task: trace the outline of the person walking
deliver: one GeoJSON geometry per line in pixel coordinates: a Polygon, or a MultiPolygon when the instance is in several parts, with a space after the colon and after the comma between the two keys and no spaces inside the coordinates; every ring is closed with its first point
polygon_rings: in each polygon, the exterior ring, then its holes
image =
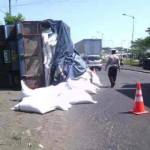
{"type": "Polygon", "coordinates": [[[112,89],[115,85],[116,80],[117,76],[118,69],[120,72],[120,62],[119,58],[116,54],[116,50],[112,50],[111,53],[111,54],[108,58],[105,68],[105,72],[106,71],[108,67],[108,77],[110,81],[112,89]]]}

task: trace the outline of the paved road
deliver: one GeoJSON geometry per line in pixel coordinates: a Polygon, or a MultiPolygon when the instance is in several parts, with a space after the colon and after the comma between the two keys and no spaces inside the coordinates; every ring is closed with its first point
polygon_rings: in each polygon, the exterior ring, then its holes
{"type": "MultiPolygon", "coordinates": [[[[150,106],[148,101],[150,96],[149,91],[150,87],[149,80],[149,74],[139,72],[135,72],[126,70],[122,70],[119,74],[118,79],[118,83],[114,89],[108,88],[109,84],[106,74],[106,72],[102,71],[99,74],[101,80],[104,86],[99,92],[99,94],[94,98],[98,100],[98,104],[94,105],[85,105],[74,107],[68,114],[71,126],[70,131],[71,129],[71,134],[69,135],[68,142],[65,144],[68,145],[67,149],[76,150],[135,150],[149,150],[150,144],[150,126],[149,128],[150,120],[150,114],[140,115],[142,116],[136,116],[127,112],[133,108],[133,104],[135,92],[136,82],[141,81],[142,82],[144,98],[145,98],[147,106],[150,106]]],[[[146,107],[148,110],[150,109],[146,107]]]]}
{"type": "Polygon", "coordinates": [[[150,95],[149,91],[150,87],[149,74],[140,72],[136,72],[127,70],[122,70],[118,75],[117,84],[115,88],[109,88],[109,82],[105,72],[102,70],[99,74],[99,76],[103,85],[96,95],[93,95],[93,98],[97,100],[99,104],[90,104],[76,105],[72,107],[69,111],[63,111],[59,110],[42,115],[26,113],[22,112],[14,112],[9,109],[18,102],[9,101],[12,97],[16,97],[20,92],[6,91],[0,91],[0,115],[1,119],[0,124],[0,150],[14,150],[18,149],[23,150],[37,150],[41,149],[48,150],[149,150],[150,144],[150,118],[150,114],[146,114],[139,116],[127,113],[133,106],[135,92],[136,82],[141,80],[142,85],[144,101],[146,106],[146,109],[150,110],[149,107],[150,107],[149,100],[150,95]]]}

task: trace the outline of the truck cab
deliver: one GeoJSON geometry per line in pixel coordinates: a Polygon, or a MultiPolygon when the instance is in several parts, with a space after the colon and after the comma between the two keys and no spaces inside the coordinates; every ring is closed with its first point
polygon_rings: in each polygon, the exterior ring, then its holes
{"type": "Polygon", "coordinates": [[[87,65],[91,70],[95,69],[96,70],[101,71],[102,67],[102,60],[99,55],[86,55],[88,56],[83,56],[83,60],[85,61],[87,65]]]}

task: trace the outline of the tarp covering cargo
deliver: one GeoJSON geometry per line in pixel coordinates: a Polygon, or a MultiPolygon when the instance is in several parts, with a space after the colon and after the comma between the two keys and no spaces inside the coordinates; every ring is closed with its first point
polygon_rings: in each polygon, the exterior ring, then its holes
{"type": "Polygon", "coordinates": [[[75,50],[70,36],[70,30],[69,26],[64,23],[63,21],[57,21],[49,19],[42,21],[42,27],[46,29],[49,29],[53,32],[51,33],[57,34],[57,43],[55,47],[55,52],[52,59],[52,65],[50,69],[50,84],[57,84],[61,82],[66,80],[68,77],[73,78],[79,77],[81,75],[86,71],[86,65],[79,55],[75,50]]]}

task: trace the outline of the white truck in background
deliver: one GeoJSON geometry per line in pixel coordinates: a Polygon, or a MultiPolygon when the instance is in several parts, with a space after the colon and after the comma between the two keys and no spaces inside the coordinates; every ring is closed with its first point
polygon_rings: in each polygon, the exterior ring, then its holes
{"type": "Polygon", "coordinates": [[[102,40],[100,39],[84,39],[76,43],[75,44],[75,48],[79,53],[81,56],[94,55],[101,55],[102,45],[102,40]]]}
{"type": "Polygon", "coordinates": [[[100,39],[84,39],[76,43],[75,44],[75,48],[79,54],[80,54],[87,64],[87,66],[93,70],[93,69],[100,70],[101,70],[102,66],[102,61],[100,55],[101,57],[102,44],[102,40],[100,39]]]}

